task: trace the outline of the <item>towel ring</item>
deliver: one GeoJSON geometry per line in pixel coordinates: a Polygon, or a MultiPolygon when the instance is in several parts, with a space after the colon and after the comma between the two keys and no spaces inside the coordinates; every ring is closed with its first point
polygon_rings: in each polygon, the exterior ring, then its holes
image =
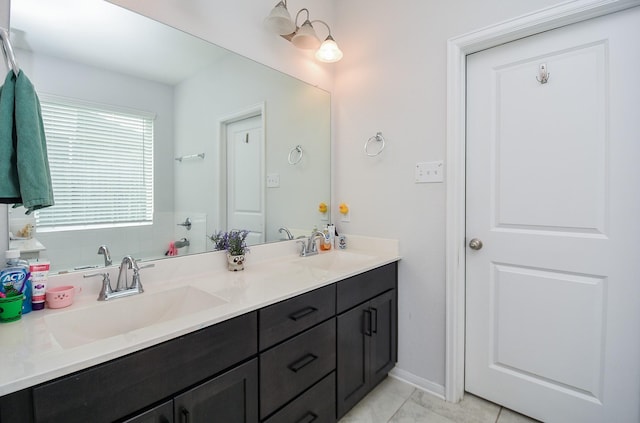
{"type": "Polygon", "coordinates": [[[11,69],[16,77],[18,76],[20,69],[18,64],[15,58],[14,52],[11,44],[8,31],[4,28],[0,27],[0,37],[2,40],[2,49],[5,56],[8,67],[11,69]]]}
{"type": "Polygon", "coordinates": [[[295,165],[297,164],[302,160],[303,156],[303,150],[301,146],[302,145],[298,145],[290,150],[288,157],[288,163],[291,165],[295,165]],[[297,152],[298,154],[297,158],[295,158],[295,154],[293,154],[297,152]]]}
{"type": "Polygon", "coordinates": [[[373,157],[378,155],[384,150],[385,146],[385,140],[381,132],[377,132],[377,134],[376,135],[371,137],[365,142],[364,147],[365,154],[370,157],[373,157]],[[380,147],[378,151],[374,153],[370,153],[368,150],[369,146],[373,140],[374,141],[381,143],[380,147]]]}

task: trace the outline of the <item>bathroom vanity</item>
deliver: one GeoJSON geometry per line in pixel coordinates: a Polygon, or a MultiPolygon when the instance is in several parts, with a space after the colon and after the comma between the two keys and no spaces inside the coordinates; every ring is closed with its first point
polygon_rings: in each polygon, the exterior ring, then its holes
{"type": "MultiPolygon", "coordinates": [[[[191,422],[335,422],[381,381],[394,366],[397,358],[397,249],[333,251],[308,258],[299,258],[295,254],[253,262],[244,272],[207,272],[184,279],[190,286],[214,293],[226,303],[178,318],[102,339],[80,341],[51,335],[49,350],[30,359],[51,357],[54,364],[32,372],[25,382],[0,384],[6,392],[0,403],[0,422],[191,422]]],[[[143,277],[147,291],[142,296],[174,291],[182,282],[174,280],[170,290],[150,279],[169,270],[160,269],[143,277]]],[[[43,330],[54,321],[46,316],[28,315],[21,320],[23,325],[33,324],[43,330]]],[[[95,305],[80,303],[78,313],[97,311],[95,305]]],[[[271,248],[285,249],[286,245],[271,248]]],[[[57,312],[46,310],[52,316],[57,312]]]]}

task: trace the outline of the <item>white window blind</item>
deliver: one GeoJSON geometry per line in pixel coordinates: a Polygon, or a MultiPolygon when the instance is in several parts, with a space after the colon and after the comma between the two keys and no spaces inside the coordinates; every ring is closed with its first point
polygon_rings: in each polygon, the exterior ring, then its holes
{"type": "Polygon", "coordinates": [[[40,98],[55,202],[53,207],[40,210],[35,214],[38,230],[62,230],[147,224],[153,222],[153,115],[119,110],[110,110],[105,106],[46,97],[40,98]]]}

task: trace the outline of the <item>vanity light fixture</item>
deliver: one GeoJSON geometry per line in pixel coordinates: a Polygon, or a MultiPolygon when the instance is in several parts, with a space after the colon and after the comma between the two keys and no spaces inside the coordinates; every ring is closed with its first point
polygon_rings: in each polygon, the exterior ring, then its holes
{"type": "Polygon", "coordinates": [[[267,18],[264,19],[264,23],[267,28],[291,42],[295,46],[302,49],[312,49],[316,50],[315,56],[317,60],[327,63],[333,63],[338,61],[344,56],[331,34],[331,30],[328,24],[321,20],[310,20],[309,10],[305,8],[299,10],[296,15],[295,21],[293,21],[287,9],[286,0],[281,0],[272,10],[267,18]],[[328,35],[322,44],[317,35],[313,26],[314,23],[320,23],[327,27],[328,35]],[[302,12],[306,12],[306,18],[302,25],[298,27],[298,18],[302,12]]]}

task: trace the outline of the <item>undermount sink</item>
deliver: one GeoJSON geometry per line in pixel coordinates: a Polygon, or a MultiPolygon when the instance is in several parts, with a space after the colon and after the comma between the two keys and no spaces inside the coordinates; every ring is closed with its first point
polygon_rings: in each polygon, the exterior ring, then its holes
{"type": "Polygon", "coordinates": [[[301,258],[296,261],[297,264],[327,270],[338,271],[347,269],[354,266],[364,265],[368,262],[374,259],[374,256],[346,251],[335,250],[331,252],[321,252],[317,255],[301,258]]]}
{"type": "Polygon", "coordinates": [[[64,348],[70,348],[119,335],[161,323],[167,322],[214,307],[226,304],[227,300],[190,286],[156,293],[144,293],[130,297],[118,299],[98,304],[92,307],[74,310],[61,311],[57,314],[46,315],[45,321],[50,331],[58,342],[64,348]]]}

